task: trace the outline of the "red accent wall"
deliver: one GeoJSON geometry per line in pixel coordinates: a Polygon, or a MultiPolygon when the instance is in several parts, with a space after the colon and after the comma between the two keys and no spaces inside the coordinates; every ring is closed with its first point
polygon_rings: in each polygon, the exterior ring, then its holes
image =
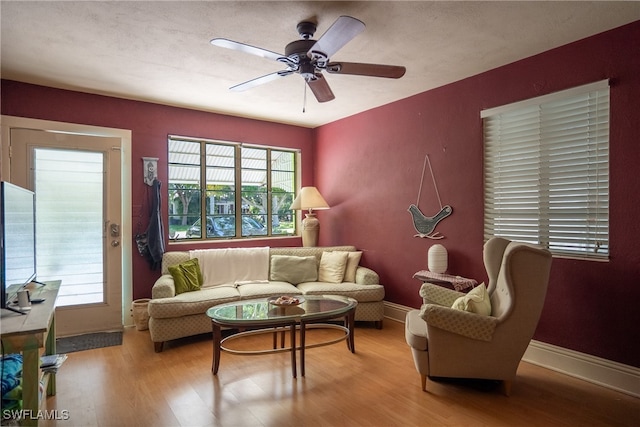
{"type": "MultiPolygon", "coordinates": [[[[486,280],[481,254],[483,243],[483,153],[481,110],[609,78],[611,83],[610,184],[610,262],[602,263],[554,258],[550,284],[542,317],[534,339],[634,366],[640,367],[639,311],[636,302],[640,300],[640,182],[637,173],[640,157],[640,21],[629,25],[564,46],[437,89],[320,127],[315,132],[316,184],[332,208],[318,213],[322,228],[320,240],[321,245],[348,243],[364,250],[363,262],[376,268],[385,286],[387,301],[419,308],[419,282],[412,278],[413,272],[427,267],[427,250],[434,243],[444,244],[449,252],[449,273],[486,280]],[[417,238],[407,208],[417,200],[425,154],[430,157],[442,202],[453,206],[453,213],[435,228],[446,238],[438,241],[417,238]]],[[[424,180],[419,207],[428,216],[441,210],[428,168],[424,180]]]]}
{"type": "MultiPolygon", "coordinates": [[[[332,209],[317,212],[321,222],[320,245],[352,244],[364,250],[363,264],[375,268],[386,288],[386,301],[419,308],[419,282],[411,277],[415,271],[426,268],[428,247],[437,241],[449,249],[449,272],[486,281],[482,260],[483,224],[482,124],[480,110],[608,78],[611,78],[611,163],[610,232],[611,260],[607,263],[554,259],[548,295],[535,339],[640,368],[640,338],[637,303],[640,299],[640,198],[640,182],[635,171],[640,160],[640,22],[634,23],[512,64],[311,130],[297,127],[6,81],[2,81],[1,114],[132,130],[133,225],[137,220],[146,189],[141,178],[142,156],[160,157],[160,180],[166,183],[167,134],[231,140],[300,148],[303,154],[303,185],[317,185],[332,209]],[[442,202],[453,207],[453,213],[436,227],[445,238],[439,241],[416,238],[407,207],[417,200],[425,154],[430,156],[442,202]]],[[[158,272],[150,271],[143,259],[133,253],[134,298],[148,297],[158,272]]],[[[431,216],[441,209],[427,169],[418,206],[431,216]]],[[[299,246],[300,238],[263,242],[237,242],[232,246],[265,245],[299,246]]],[[[168,206],[163,206],[163,216],[166,224],[168,206]]],[[[197,245],[191,244],[179,247],[187,250],[197,245]]]]}
{"type": "MultiPolygon", "coordinates": [[[[167,175],[167,136],[172,135],[206,138],[300,149],[302,154],[302,185],[312,185],[313,171],[312,131],[306,128],[234,117],[186,109],[57,89],[12,81],[2,80],[1,112],[5,115],[132,130],[131,164],[132,188],[132,223],[134,235],[143,210],[142,231],[148,226],[148,202],[143,202],[150,194],[142,179],[142,157],[159,157],[159,179],[166,191],[167,175]]],[[[159,271],[152,271],[146,262],[137,252],[134,245],[132,261],[134,299],[150,297],[153,284],[159,276],[159,271]]],[[[255,240],[219,243],[183,243],[165,246],[167,250],[186,250],[205,247],[233,247],[262,245],[277,246],[301,246],[301,239],[295,237],[264,241],[255,240]]],[[[162,211],[165,228],[167,227],[168,207],[164,193],[162,211]]]]}

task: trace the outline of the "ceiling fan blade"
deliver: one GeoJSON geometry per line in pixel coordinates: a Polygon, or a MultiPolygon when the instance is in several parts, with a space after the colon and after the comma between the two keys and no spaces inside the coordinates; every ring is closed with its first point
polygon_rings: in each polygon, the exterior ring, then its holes
{"type": "Polygon", "coordinates": [[[355,18],[347,16],[340,16],[332,25],[317,41],[306,54],[311,58],[320,56],[321,57],[329,58],[361,32],[365,30],[365,24],[361,21],[355,18]]]}
{"type": "Polygon", "coordinates": [[[340,62],[338,63],[329,63],[326,67],[326,72],[334,74],[343,74],[369,76],[375,77],[394,78],[396,79],[401,77],[406,73],[406,68],[402,66],[398,66],[377,64],[340,62]]]}
{"type": "Polygon", "coordinates": [[[262,76],[231,87],[229,89],[236,92],[248,90],[249,89],[278,79],[278,78],[287,76],[295,72],[291,70],[284,70],[262,76]]]}
{"type": "Polygon", "coordinates": [[[210,41],[212,45],[234,50],[258,56],[268,59],[276,60],[277,61],[284,57],[284,55],[264,49],[222,38],[215,38],[210,41]]]}
{"type": "Polygon", "coordinates": [[[309,87],[314,94],[318,102],[322,103],[336,99],[332,91],[327,82],[321,74],[316,74],[314,79],[308,80],[307,83],[309,87]]]}

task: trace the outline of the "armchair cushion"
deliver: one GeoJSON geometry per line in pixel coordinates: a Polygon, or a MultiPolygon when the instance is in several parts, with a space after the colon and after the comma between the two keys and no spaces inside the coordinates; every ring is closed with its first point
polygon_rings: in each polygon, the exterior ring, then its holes
{"type": "Polygon", "coordinates": [[[169,271],[174,280],[175,286],[175,291],[176,295],[181,293],[200,290],[202,286],[203,280],[202,274],[199,265],[198,259],[194,258],[174,266],[169,267],[169,271]]]}
{"type": "Polygon", "coordinates": [[[451,307],[454,309],[461,310],[487,316],[491,314],[491,304],[490,297],[483,282],[481,285],[475,288],[465,295],[455,300],[451,307]]]}
{"type": "Polygon", "coordinates": [[[498,319],[490,316],[486,316],[442,306],[430,304],[424,304],[421,309],[420,316],[426,322],[428,326],[436,327],[453,333],[477,340],[484,341],[491,341],[493,336],[494,331],[498,323],[498,319]]]}

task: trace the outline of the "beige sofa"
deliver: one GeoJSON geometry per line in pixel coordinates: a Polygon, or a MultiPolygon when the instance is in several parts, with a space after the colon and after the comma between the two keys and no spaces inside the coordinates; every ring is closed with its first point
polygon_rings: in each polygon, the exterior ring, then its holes
{"type": "MultiPolygon", "coordinates": [[[[355,316],[355,321],[368,321],[375,322],[377,328],[382,328],[384,288],[379,282],[379,275],[371,269],[358,265],[352,282],[333,283],[318,281],[303,282],[296,285],[282,281],[270,280],[266,283],[246,283],[207,287],[206,282],[200,290],[176,294],[174,281],[169,271],[170,267],[189,260],[191,254],[187,251],[165,252],[162,262],[162,275],[155,283],[152,289],[152,297],[148,306],[150,335],[155,347],[155,352],[161,352],[165,341],[211,332],[211,320],[205,315],[208,308],[220,304],[245,299],[259,298],[276,295],[316,295],[329,294],[350,297],[358,301],[355,316]]],[[[354,246],[336,246],[334,247],[289,247],[268,249],[269,263],[269,280],[273,277],[273,255],[304,257],[315,256],[317,269],[324,251],[336,251],[357,252],[354,246]]],[[[200,266],[205,271],[207,266],[200,266]]]]}

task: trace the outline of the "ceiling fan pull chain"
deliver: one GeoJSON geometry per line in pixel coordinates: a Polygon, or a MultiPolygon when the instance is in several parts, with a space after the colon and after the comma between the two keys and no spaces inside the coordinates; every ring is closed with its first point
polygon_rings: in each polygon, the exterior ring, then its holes
{"type": "Polygon", "coordinates": [[[305,113],[306,111],[306,107],[307,89],[307,84],[306,80],[303,79],[304,90],[303,101],[303,107],[302,112],[305,113]]]}

